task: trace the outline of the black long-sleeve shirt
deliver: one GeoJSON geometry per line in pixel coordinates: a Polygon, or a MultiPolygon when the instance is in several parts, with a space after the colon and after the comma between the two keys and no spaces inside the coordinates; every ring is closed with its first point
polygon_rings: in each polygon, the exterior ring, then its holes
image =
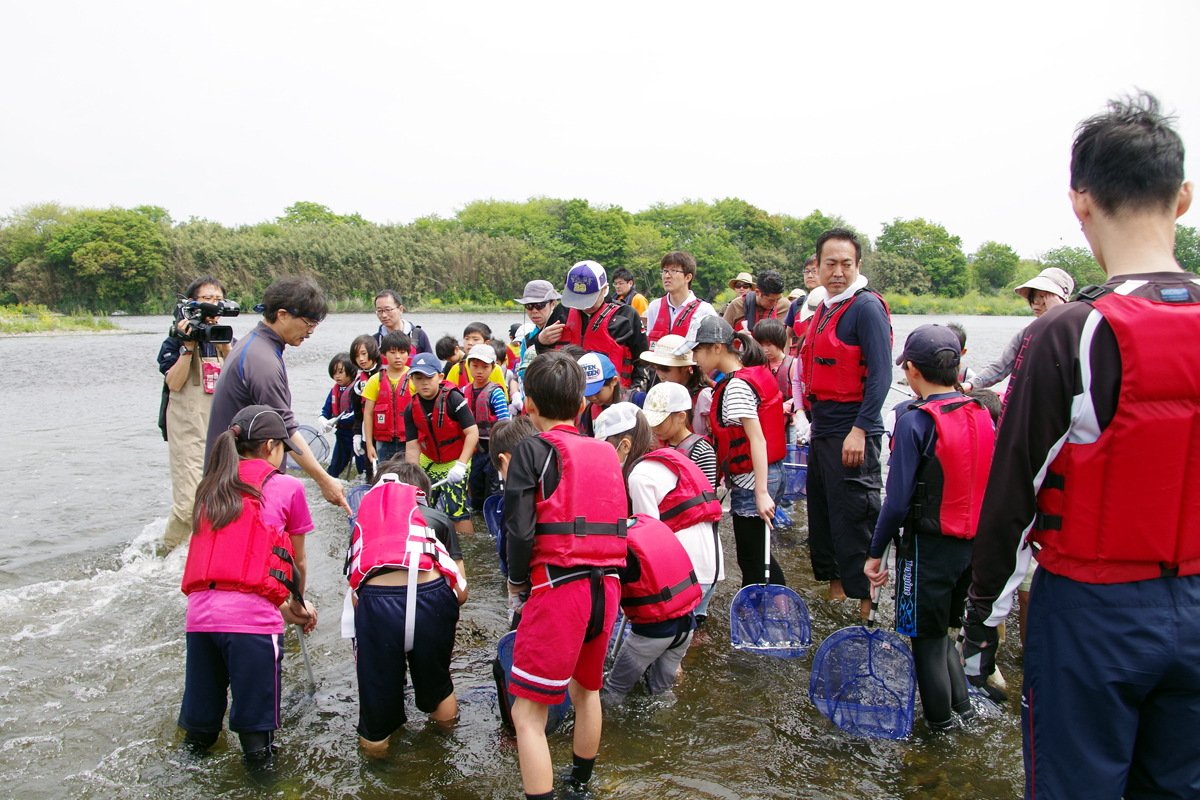
{"type": "MultiPolygon", "coordinates": [[[[641,318],[636,309],[629,305],[618,305],[618,310],[608,322],[608,332],[617,343],[628,348],[634,363],[632,381],[634,386],[646,387],[654,373],[639,360],[642,353],[650,349],[647,335],[642,329],[641,318]]],[[[571,309],[560,303],[552,311],[543,329],[556,322],[566,323],[571,309]]],[[[553,350],[555,345],[546,345],[535,339],[536,347],[539,354],[553,350]]],[[[582,322],[581,330],[586,329],[592,317],[581,311],[582,322]]],[[[618,369],[621,365],[615,364],[618,369]]]]}
{"type": "Polygon", "coordinates": [[[561,464],[554,446],[538,436],[531,436],[519,442],[513,451],[507,472],[504,497],[504,518],[506,527],[508,579],[513,584],[522,584],[529,580],[535,532],[537,494],[540,482],[546,497],[550,496],[558,486],[561,475],[561,464]]]}
{"type": "MultiPolygon", "coordinates": [[[[1074,302],[1049,310],[1027,328],[1012,376],[1005,411],[1000,423],[996,447],[972,555],[971,618],[996,627],[1011,610],[1012,595],[1026,573],[1033,549],[1024,541],[1034,522],[1037,496],[1048,468],[1066,442],[1093,443],[1111,422],[1116,412],[1121,388],[1122,368],[1120,351],[1113,330],[1102,317],[1093,327],[1086,324],[1094,309],[1086,302],[1074,302]],[[1084,400],[1085,385],[1081,353],[1089,348],[1090,406],[1084,400]]],[[[1200,287],[1191,273],[1169,272],[1123,275],[1104,284],[1112,289],[1128,282],[1141,282],[1127,294],[1159,301],[1159,289],[1185,287],[1191,302],[1200,302],[1200,287]]],[[[1164,342],[1162,358],[1172,358],[1169,342],[1164,342]]],[[[1181,369],[1195,369],[1194,365],[1179,364],[1181,369]]]]}

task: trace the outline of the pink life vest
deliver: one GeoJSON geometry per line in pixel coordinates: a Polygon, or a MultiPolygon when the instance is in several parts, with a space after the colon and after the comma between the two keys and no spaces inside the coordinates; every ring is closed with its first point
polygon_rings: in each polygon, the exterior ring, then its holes
{"type": "MultiPolygon", "coordinates": [[[[258,594],[278,606],[295,590],[294,555],[289,537],[284,530],[265,521],[260,498],[243,494],[241,512],[237,519],[225,527],[214,530],[200,508],[199,529],[191,538],[181,588],[185,594],[207,590],[236,591],[258,594]]],[[[261,490],[267,479],[279,471],[263,459],[243,459],[238,464],[239,479],[261,490]]]]}
{"type": "Polygon", "coordinates": [[[637,558],[641,573],[637,581],[622,586],[621,605],[630,621],[637,624],[652,624],[678,618],[694,610],[702,600],[702,590],[689,556],[671,529],[663,522],[644,515],[636,515],[628,529],[627,544],[637,558]]]}
{"type": "Polygon", "coordinates": [[[654,460],[664,464],[676,474],[678,480],[675,488],[668,492],[659,506],[659,519],[673,531],[678,532],[701,522],[719,521],[722,513],[720,504],[716,497],[713,487],[699,467],[689,458],[674,448],[667,447],[654,450],[643,456],[641,460],[654,460]]]}

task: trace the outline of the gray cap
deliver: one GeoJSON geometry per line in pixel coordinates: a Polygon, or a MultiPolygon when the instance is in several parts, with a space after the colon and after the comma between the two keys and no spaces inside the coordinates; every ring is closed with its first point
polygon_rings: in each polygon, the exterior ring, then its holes
{"type": "Polygon", "coordinates": [[[1017,294],[1029,301],[1033,290],[1041,290],[1057,295],[1065,301],[1069,301],[1074,288],[1074,282],[1071,276],[1065,271],[1056,267],[1051,267],[1043,270],[1035,277],[1014,289],[1017,294]]]}
{"type": "Polygon", "coordinates": [[[682,355],[691,351],[699,344],[719,343],[731,347],[735,339],[733,327],[720,316],[705,316],[695,328],[694,339],[690,337],[675,349],[675,355],[682,355]]]}
{"type": "Polygon", "coordinates": [[[545,302],[549,300],[558,300],[561,296],[554,288],[550,282],[545,280],[534,280],[527,283],[522,297],[514,299],[514,302],[522,305],[545,302]]]}

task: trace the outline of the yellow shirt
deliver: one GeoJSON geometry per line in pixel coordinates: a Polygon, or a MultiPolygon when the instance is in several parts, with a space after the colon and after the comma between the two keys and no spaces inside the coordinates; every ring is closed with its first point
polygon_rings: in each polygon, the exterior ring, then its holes
{"type": "MultiPolygon", "coordinates": [[[[445,379],[465,392],[466,388],[472,383],[471,377],[465,366],[466,358],[453,365],[445,379]]],[[[489,377],[489,381],[496,383],[504,390],[506,400],[508,399],[507,384],[503,372],[499,366],[494,364],[493,369],[489,377]]]]}
{"type": "MultiPolygon", "coordinates": [[[[362,396],[364,400],[368,400],[373,402],[377,402],[380,389],[380,376],[387,373],[385,369],[370,378],[363,389],[362,396]]],[[[407,367],[399,380],[391,381],[394,388],[398,387],[400,383],[407,380],[407,367]]],[[[408,389],[409,394],[413,394],[413,390],[410,383],[408,389]]]]}

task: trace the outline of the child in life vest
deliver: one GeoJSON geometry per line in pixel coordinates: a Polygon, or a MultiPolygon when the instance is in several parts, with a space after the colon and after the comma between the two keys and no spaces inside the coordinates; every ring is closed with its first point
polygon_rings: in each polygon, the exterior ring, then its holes
{"type": "Polygon", "coordinates": [[[696,364],[690,352],[679,354],[675,352],[685,341],[683,336],[671,334],[662,337],[652,345],[651,349],[642,353],[640,360],[652,366],[658,383],[669,382],[682,385],[687,389],[691,402],[688,410],[687,427],[702,437],[709,436],[708,414],[711,404],[713,382],[696,364]]]}
{"type": "MultiPolygon", "coordinates": [[[[876,591],[888,581],[888,569],[880,560],[888,542],[899,538],[896,554],[896,631],[911,637],[918,687],[927,724],[935,731],[951,727],[955,714],[965,719],[973,715],[962,663],[946,631],[952,620],[961,620],[971,578],[971,552],[994,447],[994,434],[990,414],[981,404],[955,390],[961,347],[953,331],[938,325],[922,325],[910,334],[898,362],[919,398],[896,420],[885,499],[863,570],[876,591]]],[[[1003,693],[981,681],[980,688],[1002,701],[1003,693]]]]}
{"type": "Polygon", "coordinates": [[[663,693],[672,687],[697,625],[695,609],[704,597],[692,558],[681,539],[706,539],[711,547],[715,534],[714,521],[719,521],[721,510],[711,487],[691,462],[674,451],[654,450],[656,443],[644,416],[633,404],[621,403],[608,408],[597,420],[597,435],[615,448],[623,466],[634,515],[626,539],[629,550],[626,566],[620,572],[623,608],[632,627],[604,684],[605,699],[619,703],[646,673],[651,694],[663,693]],[[655,481],[673,484],[668,491],[656,492],[655,481]],[[680,522],[677,531],[665,524],[661,517],[680,522]],[[689,506],[698,497],[701,503],[689,506]]]}
{"type": "Polygon", "coordinates": [[[366,459],[366,452],[363,440],[364,416],[364,404],[362,394],[369,379],[381,370],[380,357],[378,343],[372,335],[364,334],[353,339],[350,351],[351,358],[358,369],[358,376],[353,385],[352,403],[354,410],[354,428],[353,451],[356,456],[362,456],[366,462],[366,480],[371,482],[371,462],[366,459]]]}
{"type": "Polygon", "coordinates": [[[549,800],[553,797],[554,774],[545,734],[548,706],[558,704],[568,692],[575,708],[572,772],[566,781],[569,794],[584,795],[599,748],[602,720],[601,697],[603,664],[621,593],[616,571],[626,563],[627,500],[619,462],[612,446],[581,435],[573,423],[583,407],[584,372],[572,357],[557,351],[540,354],[530,364],[524,377],[528,415],[540,433],[517,442],[506,468],[504,518],[507,535],[508,588],[510,596],[526,597],[516,635],[509,692],[515,697],[512,713],[526,798],[549,800]]]}
{"type": "Polygon", "coordinates": [[[492,466],[489,451],[490,432],[495,423],[509,418],[509,410],[503,387],[490,379],[496,359],[495,350],[491,344],[479,344],[472,347],[467,357],[467,368],[471,376],[471,383],[464,391],[479,432],[479,439],[472,457],[469,484],[471,507],[482,514],[485,499],[500,492],[500,478],[492,466]]]}
{"type": "Polygon", "coordinates": [[[443,362],[442,367],[443,373],[447,373],[451,370],[453,366],[459,364],[464,354],[456,338],[448,334],[441,337],[435,344],[435,355],[443,362]]]}
{"type": "Polygon", "coordinates": [[[786,442],[790,444],[796,442],[795,409],[793,395],[793,386],[798,366],[797,359],[786,352],[788,336],[786,327],[778,319],[767,319],[759,322],[752,332],[753,337],[763,348],[766,354],[769,368],[775,377],[782,396],[787,435],[786,442]]]}
{"type": "MultiPolygon", "coordinates": [[[[462,344],[463,352],[469,354],[474,347],[483,344],[491,345],[492,335],[490,326],[482,322],[475,322],[465,326],[462,344]]],[[[445,373],[445,380],[462,391],[471,384],[471,376],[464,357],[451,366],[445,373]]],[[[493,360],[493,366],[488,379],[503,387],[507,385],[505,381],[502,369],[493,360]]]]}
{"type": "MultiPolygon", "coordinates": [[[[786,454],[782,397],[774,377],[766,365],[766,356],[761,346],[747,333],[735,333],[729,323],[719,318],[705,317],[697,328],[696,339],[688,339],[679,349],[681,353],[691,349],[700,368],[706,372],[718,371],[723,374],[715,389],[710,419],[717,448],[718,468],[730,487],[731,510],[738,561],[742,574],[742,586],[765,583],[764,566],[765,526],[771,527],[776,505],[784,489],[782,462],[786,454]]],[[[783,572],[772,554],[770,564],[770,584],[786,585],[783,572]]]]}
{"type": "Polygon", "coordinates": [[[580,432],[587,436],[594,436],[594,421],[605,409],[622,402],[630,402],[640,407],[645,397],[645,392],[632,392],[623,388],[615,366],[607,356],[597,353],[587,353],[578,359],[578,363],[584,371],[586,383],[584,393],[588,405],[578,419],[578,425],[580,432]]]}
{"type": "Polygon", "coordinates": [[[327,472],[334,477],[340,476],[353,458],[359,473],[365,472],[365,456],[355,456],[353,450],[354,427],[353,386],[358,372],[348,352],[336,354],[329,364],[329,374],[335,383],[326,399],[319,421],[323,433],[335,432],[335,442],[327,472]]]}
{"type": "Polygon", "coordinates": [[[411,673],[416,706],[434,723],[449,724],[457,717],[458,709],[450,669],[460,605],[467,599],[467,584],[458,537],[449,518],[426,505],[430,481],[420,468],[397,457],[379,465],[380,481],[365,495],[359,509],[346,567],[350,586],[342,618],[342,637],[353,639],[360,700],[358,739],[365,753],[374,757],[385,757],[390,735],[406,723],[405,692],[407,673],[411,673]],[[410,545],[418,556],[417,575],[412,577],[410,545]],[[409,635],[410,597],[412,629],[409,635]]]}
{"type": "Polygon", "coordinates": [[[479,436],[479,430],[468,401],[459,390],[444,382],[438,361],[433,354],[421,353],[412,359],[409,371],[410,382],[415,396],[405,412],[406,461],[419,464],[434,485],[430,499],[434,506],[442,507],[454,522],[458,533],[473,533],[468,494],[470,464],[479,436]]]}
{"type": "Polygon", "coordinates": [[[389,459],[405,450],[405,414],[411,402],[411,395],[406,378],[411,347],[411,339],[400,331],[390,331],[382,337],[380,349],[386,361],[386,367],[370,378],[363,390],[365,443],[368,459],[373,463],[389,459]]]}
{"type": "Polygon", "coordinates": [[[219,738],[229,692],[232,696],[229,727],[238,734],[246,760],[259,766],[273,755],[273,732],[279,727],[284,623],[302,624],[306,633],[314,629],[317,617],[312,605],[302,602],[306,567],[304,534],[313,529],[302,482],[278,471],[286,450],[294,451],[281,415],[262,405],[243,408],[216,441],[195,499],[195,525],[181,586],[188,599],[186,622],[187,654],[185,688],[177,725],[186,731],[185,747],[197,752],[206,750],[219,738]]]}

